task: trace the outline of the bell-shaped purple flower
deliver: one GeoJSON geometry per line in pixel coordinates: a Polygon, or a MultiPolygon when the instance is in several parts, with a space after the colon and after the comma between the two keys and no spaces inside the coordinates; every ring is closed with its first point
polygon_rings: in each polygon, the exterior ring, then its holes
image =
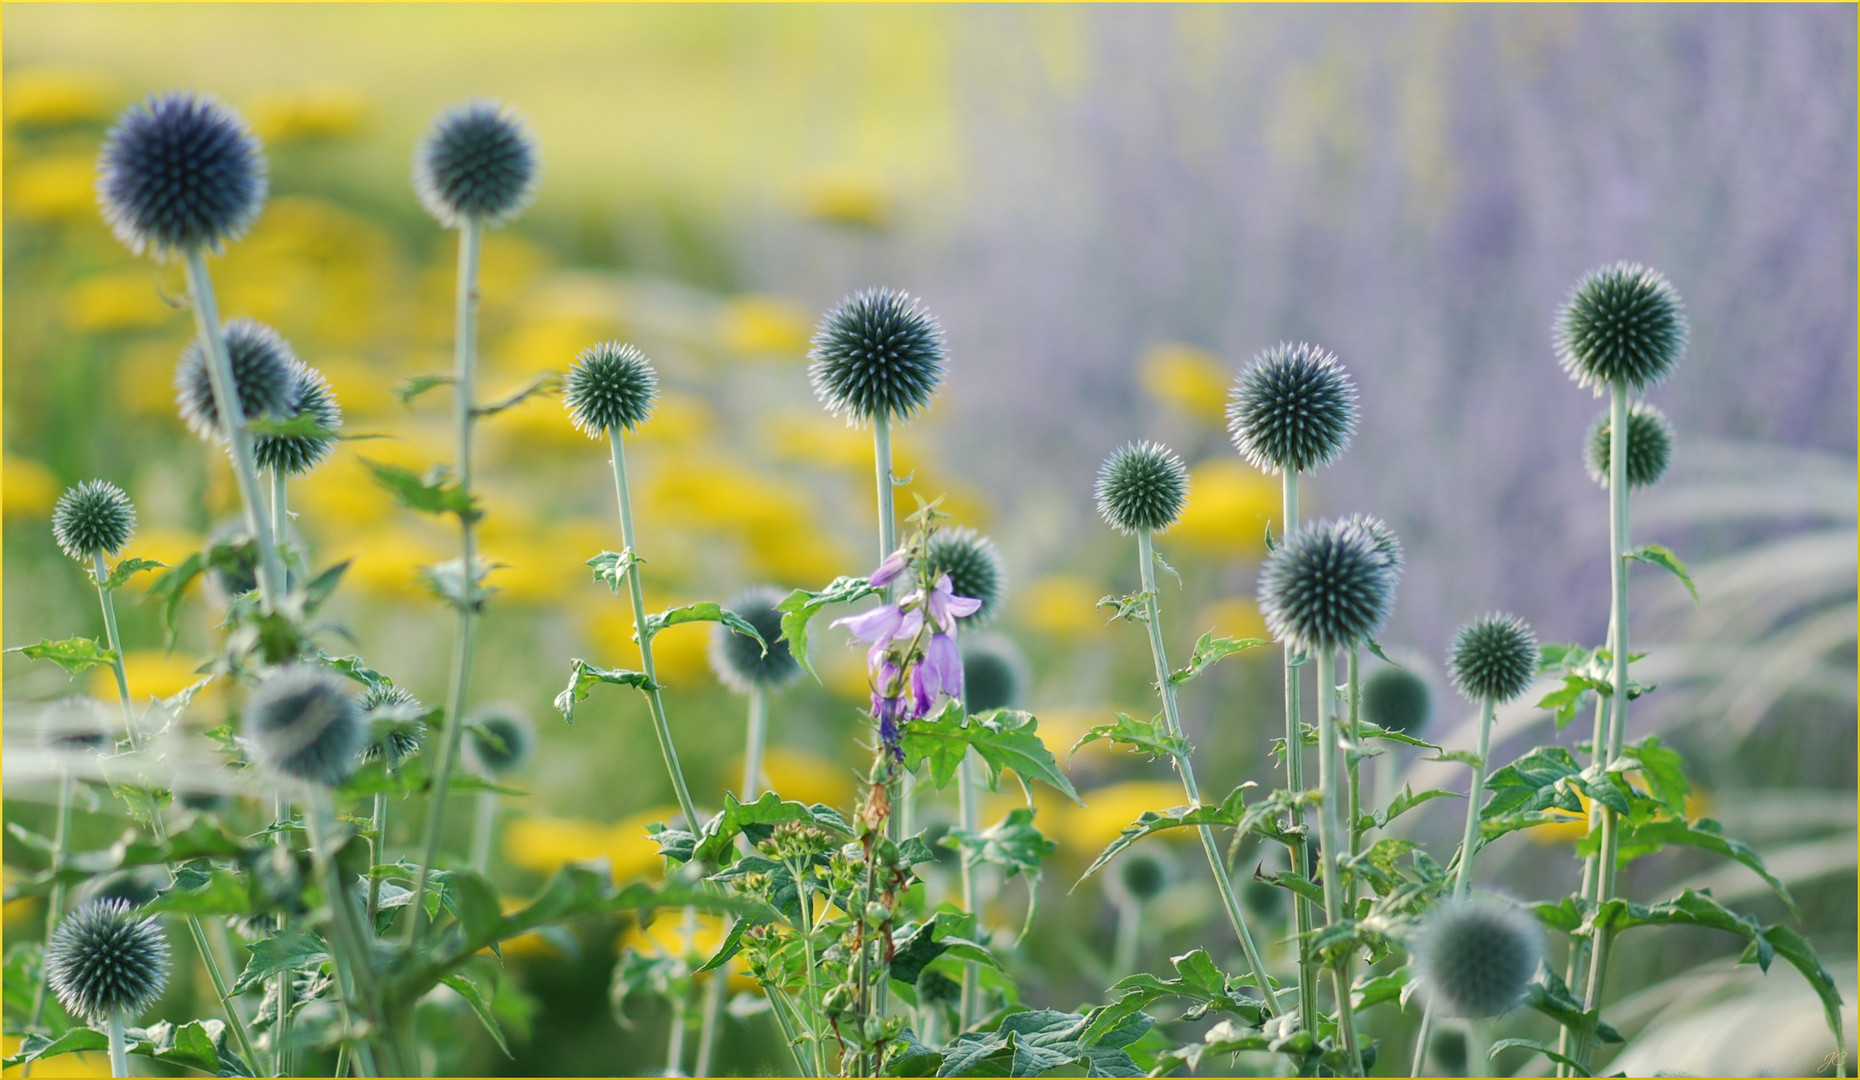
{"type": "Polygon", "coordinates": [[[924,606],[933,624],[939,631],[947,629],[953,630],[955,619],[968,616],[978,611],[982,603],[979,599],[955,596],[950,575],[946,573],[938,578],[934,587],[924,599],[924,606]]]}
{"type": "Polygon", "coordinates": [[[875,588],[886,588],[908,569],[908,558],[905,550],[901,549],[888,556],[872,574],[869,579],[870,585],[875,588]]]}

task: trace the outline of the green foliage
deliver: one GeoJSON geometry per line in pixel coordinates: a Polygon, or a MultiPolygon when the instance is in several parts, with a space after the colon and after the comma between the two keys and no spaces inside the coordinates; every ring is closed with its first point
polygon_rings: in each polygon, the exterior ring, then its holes
{"type": "Polygon", "coordinates": [[[1105,740],[1153,760],[1166,756],[1182,758],[1192,753],[1193,748],[1185,738],[1169,734],[1164,718],[1159,715],[1147,721],[1140,721],[1120,712],[1115,723],[1091,727],[1068,751],[1068,759],[1084,746],[1094,741],[1105,740]]]}
{"type": "Polygon", "coordinates": [[[792,655],[808,673],[818,679],[808,655],[809,625],[814,616],[829,605],[852,602],[878,592],[865,577],[840,576],[820,591],[796,589],[776,607],[781,613],[781,637],[789,643],[792,655]]]}
{"type": "Polygon", "coordinates": [[[1125,1049],[1147,1031],[1151,1023],[1144,1017],[1094,1035],[1089,1033],[1094,1015],[1042,1010],[1012,1013],[1002,1018],[996,1030],[964,1033],[939,1050],[918,1045],[888,1062],[884,1076],[1034,1076],[1075,1068],[1090,1077],[1139,1077],[1145,1075],[1125,1049]]]}
{"type": "Polygon", "coordinates": [[[1623,557],[1665,569],[1680,581],[1685,587],[1696,605],[1699,601],[1698,592],[1684,563],[1669,549],[1657,544],[1647,544],[1639,547],[1623,557]]]}
{"type": "Polygon", "coordinates": [[[1170,682],[1175,685],[1187,683],[1209,667],[1228,656],[1273,644],[1272,640],[1255,638],[1239,639],[1227,637],[1215,638],[1210,630],[1197,640],[1187,666],[1171,673],[1170,682]]]}
{"type": "MultiPolygon", "coordinates": [[[[233,1077],[251,1077],[255,1075],[250,1065],[227,1045],[227,1029],[224,1021],[210,1019],[192,1021],[179,1026],[161,1022],[144,1029],[130,1028],[127,1032],[127,1052],[164,1064],[200,1071],[212,1076],[233,1077]]],[[[17,1052],[0,1063],[9,1069],[72,1053],[102,1053],[108,1050],[108,1036],[102,1031],[80,1027],[70,1029],[55,1039],[36,1033],[25,1035],[17,1052]]]]}
{"type": "Polygon", "coordinates": [[[433,515],[455,515],[463,522],[474,523],[483,516],[476,499],[459,485],[446,482],[447,471],[442,467],[433,467],[425,478],[403,467],[365,459],[361,459],[379,485],[391,493],[399,504],[416,512],[433,515]]]}
{"type": "Polygon", "coordinates": [[[646,617],[645,630],[648,637],[654,636],[668,627],[693,622],[721,623],[734,632],[753,639],[762,645],[766,652],[767,644],[754,626],[736,613],[725,609],[715,602],[703,601],[676,607],[660,613],[650,614],[646,617]]]}
{"type": "Polygon", "coordinates": [[[1179,806],[1159,812],[1146,811],[1135,821],[1121,830],[1119,836],[1098,855],[1078,879],[1080,884],[1107,864],[1118,854],[1140,839],[1176,828],[1203,826],[1237,827],[1240,823],[1245,809],[1245,792],[1256,785],[1248,781],[1234,790],[1218,805],[1179,806]]]}
{"type": "Polygon", "coordinates": [[[571,675],[567,688],[555,697],[554,705],[572,725],[576,705],[586,699],[593,686],[600,683],[633,687],[646,693],[659,687],[643,672],[621,669],[600,668],[578,658],[572,661],[571,675]]]}
{"type": "Polygon", "coordinates": [[[5,649],[8,653],[17,652],[32,660],[50,660],[74,676],[92,667],[113,665],[117,654],[94,638],[75,637],[58,641],[43,639],[37,644],[5,649]]]}
{"type": "Polygon", "coordinates": [[[978,716],[967,716],[959,703],[952,701],[937,717],[910,721],[903,725],[902,748],[907,768],[927,760],[933,785],[942,789],[954,778],[961,760],[971,748],[983,762],[990,789],[997,789],[1001,771],[1013,770],[1030,800],[1029,782],[1040,781],[1082,804],[1077,791],[1037,735],[1037,720],[1027,712],[1005,709],[978,716]]]}
{"type": "Polygon", "coordinates": [[[626,584],[626,578],[633,568],[648,561],[634,554],[630,547],[620,552],[604,551],[585,562],[593,571],[595,580],[606,583],[615,595],[619,595],[626,584]]]}

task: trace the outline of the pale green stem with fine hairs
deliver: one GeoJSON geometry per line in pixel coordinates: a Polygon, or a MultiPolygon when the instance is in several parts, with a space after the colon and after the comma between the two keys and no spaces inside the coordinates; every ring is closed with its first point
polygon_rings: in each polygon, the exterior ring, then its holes
{"type": "MultiPolygon", "coordinates": [[[[682,1067],[687,1024],[687,995],[682,993],[672,997],[672,1014],[664,1075],[668,1077],[685,1076],[682,1067]]],[[[687,907],[684,912],[681,934],[682,945],[687,958],[692,954],[696,927],[695,908],[687,907]]]]}
{"type": "Polygon", "coordinates": [[[1113,973],[1134,973],[1138,957],[1143,903],[1133,898],[1116,901],[1116,921],[1112,955],[1113,973]]]}
{"type": "MultiPolygon", "coordinates": [[[[1305,791],[1305,780],[1299,669],[1289,647],[1284,656],[1284,694],[1286,717],[1285,745],[1289,789],[1295,794],[1305,791]]],[[[1293,902],[1299,973],[1300,1029],[1311,1030],[1317,1013],[1317,991],[1309,942],[1314,920],[1313,904],[1301,895],[1294,895],[1293,902]]],[[[1284,474],[1282,484],[1283,527],[1280,543],[1289,543],[1300,531],[1300,476],[1289,468],[1284,474]]],[[[1309,880],[1312,876],[1305,839],[1305,820],[1302,808],[1295,808],[1289,813],[1288,832],[1293,839],[1287,849],[1292,873],[1309,880]]]]}
{"type": "Polygon", "coordinates": [[[498,797],[496,791],[482,790],[477,795],[471,847],[471,865],[474,871],[482,875],[487,873],[495,835],[498,813],[498,797]]]}
{"type": "Polygon", "coordinates": [[[107,1023],[108,1032],[109,1056],[113,1077],[126,1077],[130,1076],[127,1057],[125,1021],[122,1009],[111,1010],[107,1023]]]}
{"type": "MultiPolygon", "coordinates": [[[[1585,971],[1583,964],[1587,958],[1588,946],[1585,938],[1571,938],[1564,980],[1566,987],[1575,987],[1585,971]]],[[[1593,760],[1600,763],[1606,743],[1609,698],[1597,693],[1592,752],[1593,760]]],[[[1579,895],[1585,899],[1592,899],[1597,872],[1598,856],[1593,853],[1585,859],[1579,895]]],[[[1559,1026],[1558,1052],[1566,1057],[1573,1051],[1574,1038],[1568,1026],[1559,1026]]],[[[1599,827],[1600,804],[1591,804],[1588,822],[1589,830],[1593,834],[1599,827]]],[[[1614,627],[1612,615],[1607,636],[1608,648],[1613,649],[1614,627]]],[[[1562,1077],[1570,1075],[1568,1067],[1558,1062],[1555,1075],[1562,1077]]]]}
{"type": "MultiPolygon", "coordinates": [[[[896,549],[893,462],[889,414],[881,410],[874,420],[875,476],[879,531],[879,560],[881,564],[896,549]]],[[[909,835],[912,795],[912,779],[908,770],[900,768],[889,786],[888,799],[892,808],[887,821],[889,839],[899,844],[909,835]]],[[[883,1019],[889,1012],[889,977],[881,969],[876,989],[875,1014],[883,1019]]],[[[886,585],[881,592],[882,602],[889,604],[894,600],[895,585],[886,585]]],[[[871,885],[871,868],[867,867],[868,893],[871,885]]]]}
{"type": "MultiPolygon", "coordinates": [[[[1140,565],[1140,579],[1153,662],[1169,735],[1178,740],[1184,737],[1161,629],[1155,574],[1155,560],[1151,532],[1146,529],[1137,531],[1140,565]]],[[[1277,1016],[1279,1008],[1264,962],[1248,928],[1230,879],[1224,855],[1209,826],[1201,825],[1198,830],[1223,906],[1261,993],[1264,1009],[1277,1016]]],[[[1190,755],[1182,752],[1174,757],[1190,806],[1202,805],[1190,755]]]]}
{"type": "MultiPolygon", "coordinates": [[[[752,802],[759,796],[768,711],[767,690],[760,685],[752,685],[748,695],[748,713],[741,801],[752,802]]],[[[707,985],[697,1056],[693,1072],[694,1076],[709,1076],[727,993],[727,972],[720,970],[713,973],[707,985]]]]}
{"type": "MultiPolygon", "coordinates": [[[[287,541],[288,531],[288,520],[287,477],[281,470],[273,469],[268,471],[271,484],[271,501],[273,534],[282,559],[282,553],[287,541]]],[[[289,571],[287,566],[282,572],[287,589],[289,584],[289,571]]]]}
{"type": "Polygon", "coordinates": [[[786,995],[777,989],[770,997],[771,1014],[775,1019],[796,1067],[798,1077],[812,1077],[816,1075],[798,1045],[800,1040],[790,1013],[793,1005],[786,1000],[786,995]]]}
{"type": "MultiPolygon", "coordinates": [[[[1323,895],[1327,925],[1340,927],[1345,920],[1344,897],[1338,853],[1346,841],[1338,820],[1337,799],[1339,792],[1336,763],[1340,750],[1335,719],[1335,657],[1333,649],[1320,645],[1315,651],[1318,720],[1319,786],[1322,798],[1319,805],[1320,857],[1323,868],[1323,895]]],[[[1354,1024],[1350,982],[1349,963],[1346,959],[1331,969],[1337,1016],[1337,1026],[1348,1062],[1348,1076],[1362,1076],[1361,1058],[1354,1024]]]]}
{"type": "MultiPolygon", "coordinates": [[[[971,834],[979,829],[979,805],[981,794],[971,751],[966,751],[958,769],[959,829],[971,834]]],[[[970,959],[964,963],[958,1010],[959,1019],[958,1032],[966,1031],[977,1021],[981,1003],[979,962],[970,959]]],[[[978,868],[964,855],[960,865],[960,884],[963,910],[979,917],[976,881],[978,868]]]]}
{"type": "MultiPolygon", "coordinates": [[[[278,1015],[274,1029],[275,1052],[277,1076],[288,1076],[288,1058],[285,1044],[288,1036],[290,1005],[292,992],[291,971],[285,970],[276,975],[276,995],[278,1002],[278,1015]]],[[[282,792],[274,795],[274,821],[281,822],[285,819],[287,806],[282,792]]],[[[378,896],[378,881],[371,885],[370,900],[369,925],[374,925],[374,911],[378,896]]],[[[276,847],[289,850],[288,831],[281,829],[276,834],[276,847]]],[[[383,796],[376,794],[377,809],[383,796]]]]}
{"type": "MultiPolygon", "coordinates": [[[[54,878],[54,884],[48,900],[44,941],[49,943],[64,907],[66,887],[60,875],[66,862],[73,787],[73,781],[69,771],[61,766],[57,814],[50,865],[54,878]]],[[[26,1031],[35,1031],[42,1020],[47,986],[42,974],[34,990],[33,1002],[26,1031]]],[[[27,1063],[24,1073],[27,1077],[31,1075],[31,1063],[27,1063]]]]}
{"type": "MultiPolygon", "coordinates": [[[[349,1001],[360,1006],[381,1039],[381,1057],[388,1076],[406,1076],[390,1038],[374,976],[369,942],[373,938],[359,924],[351,893],[341,874],[334,842],[335,818],[327,790],[316,788],[303,810],[314,862],[322,872],[331,914],[330,937],[341,991],[340,1002],[346,1010],[349,1001]]],[[[378,1075],[373,1047],[365,1040],[355,1045],[359,1066],[369,1075],[378,1075]]]]}
{"type": "MultiPolygon", "coordinates": [[[[1360,853],[1364,830],[1361,824],[1362,812],[1362,799],[1359,767],[1361,763],[1353,753],[1346,752],[1346,767],[1348,775],[1348,853],[1353,857],[1360,853]]],[[[1350,745],[1360,751],[1362,743],[1360,724],[1360,708],[1359,653],[1354,647],[1347,651],[1346,692],[1348,696],[1347,732],[1350,745]]],[[[1347,909],[1354,912],[1358,883],[1353,877],[1345,897],[1347,909]]]]}

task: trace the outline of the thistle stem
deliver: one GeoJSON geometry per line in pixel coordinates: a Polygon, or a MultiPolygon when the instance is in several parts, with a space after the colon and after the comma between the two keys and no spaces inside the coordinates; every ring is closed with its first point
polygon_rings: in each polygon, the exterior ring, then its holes
{"type": "Polygon", "coordinates": [[[252,438],[238,393],[211,280],[205,265],[203,250],[195,246],[185,252],[188,283],[200,342],[206,352],[206,367],[215,402],[232,455],[235,476],[242,498],[247,526],[258,545],[258,579],[261,589],[261,606],[267,613],[274,611],[284,595],[286,579],[275,536],[261,509],[262,503],[254,460],[252,438]]]}
{"type": "MultiPolygon", "coordinates": [[[[278,547],[281,563],[288,533],[288,515],[287,478],[283,471],[278,469],[268,470],[271,488],[271,504],[273,536],[278,547]]],[[[282,571],[285,587],[289,587],[289,569],[286,565],[282,571]]]]}
{"type": "MultiPolygon", "coordinates": [[[[276,994],[278,1002],[278,1015],[274,1028],[275,1055],[277,1075],[281,1077],[288,1075],[289,1071],[285,1045],[289,1023],[290,1001],[292,990],[291,973],[287,969],[276,975],[276,994]]],[[[282,822],[286,816],[288,805],[280,791],[274,797],[274,822],[282,822]]],[[[281,828],[275,835],[275,843],[278,848],[289,851],[289,833],[281,828]]],[[[371,902],[370,925],[373,925],[372,905],[379,892],[371,889],[371,902]]]]}
{"type": "MultiPolygon", "coordinates": [[[[1292,651],[1287,648],[1284,660],[1284,694],[1286,718],[1285,747],[1289,790],[1295,795],[1305,790],[1305,780],[1299,669],[1292,651]]],[[[1294,895],[1293,902],[1299,973],[1300,1029],[1311,1030],[1317,1014],[1317,993],[1309,942],[1314,920],[1313,903],[1301,895],[1294,895]]],[[[1296,806],[1289,812],[1287,833],[1293,838],[1287,848],[1292,873],[1309,880],[1312,875],[1305,838],[1305,820],[1302,806],[1296,806]]],[[[1283,526],[1281,543],[1287,543],[1298,534],[1300,519],[1300,478],[1297,472],[1286,470],[1282,484],[1282,506],[1283,526]]]]}
{"type": "MultiPolygon", "coordinates": [[[[1151,649],[1165,720],[1170,736],[1179,740],[1184,738],[1175,693],[1162,635],[1154,567],[1155,559],[1150,530],[1137,532],[1140,564],[1140,577],[1151,649]]],[[[1224,856],[1210,826],[1203,825],[1197,828],[1224,908],[1261,993],[1264,1007],[1269,1014],[1279,1014],[1278,1004],[1262,958],[1249,930],[1231,883],[1224,856]]],[[[1190,805],[1202,805],[1189,753],[1179,753],[1174,756],[1190,805]]]]}
{"type": "Polygon", "coordinates": [[[107,1023],[108,1031],[109,1056],[112,1077],[129,1077],[126,1042],[125,1019],[121,1009],[111,1010],[107,1023]]]}
{"type": "MultiPolygon", "coordinates": [[[[469,515],[461,514],[461,576],[458,616],[444,733],[428,808],[423,852],[403,941],[409,951],[417,946],[426,921],[424,894],[433,867],[441,853],[450,786],[463,735],[463,718],[471,671],[474,594],[476,590],[474,522],[469,515]]],[[[476,316],[479,298],[478,279],[482,229],[478,220],[468,217],[460,227],[456,307],[454,392],[457,445],[456,477],[459,493],[469,501],[472,481],[472,438],[475,419],[476,316]]]]}
{"type": "MultiPolygon", "coordinates": [[[[682,1067],[687,1024],[688,992],[675,994],[672,1000],[673,1012],[670,1027],[665,1070],[663,1075],[670,1077],[686,1076],[682,1067]]],[[[681,930],[681,943],[688,962],[693,952],[696,923],[695,908],[685,907],[681,930]]]]}
{"type": "MultiPolygon", "coordinates": [[[[971,835],[979,829],[979,804],[981,796],[972,753],[966,751],[958,769],[958,828],[971,835]]],[[[966,1031],[977,1021],[980,1008],[979,962],[971,960],[964,963],[962,983],[958,1006],[959,1024],[958,1033],[966,1031]]],[[[960,885],[963,910],[978,916],[978,934],[980,934],[977,887],[977,868],[965,855],[960,862],[960,885]]]]}
{"type": "Polygon", "coordinates": [[[745,803],[758,799],[761,789],[762,764],[765,744],[768,713],[767,691],[759,685],[753,687],[748,695],[749,701],[746,736],[743,785],[744,793],[742,798],[745,803]]]}
{"type": "Polygon", "coordinates": [[[812,1069],[797,1044],[800,1040],[791,1017],[792,1004],[786,1000],[786,995],[777,989],[770,997],[771,1014],[775,1019],[796,1067],[798,1077],[816,1077],[816,1072],[812,1069]]]}
{"type": "MultiPolygon", "coordinates": [[[[385,792],[378,792],[373,796],[372,827],[374,838],[371,860],[375,865],[383,865],[386,861],[386,840],[388,824],[388,807],[385,792]]],[[[367,914],[367,925],[373,931],[378,913],[381,879],[371,873],[367,914]]]]}
{"type": "Polygon", "coordinates": [[[1116,921],[1112,955],[1113,973],[1130,974],[1135,972],[1140,940],[1142,905],[1133,898],[1116,903],[1116,921]]]}
{"type": "MultiPolygon", "coordinates": [[[[878,521],[878,556],[881,563],[896,550],[893,462],[891,431],[888,414],[881,412],[874,420],[875,479],[878,521]]],[[[893,810],[890,820],[889,838],[898,843],[909,834],[913,788],[909,771],[900,771],[890,793],[893,810]]],[[[888,584],[881,591],[881,600],[887,604],[892,603],[895,595],[895,584],[888,584]]]]}
{"type": "MultiPolygon", "coordinates": [[[[338,864],[334,833],[335,823],[327,791],[318,788],[304,809],[313,860],[322,872],[330,910],[330,931],[344,1009],[353,1001],[370,1020],[378,1036],[385,1036],[388,1030],[374,979],[370,939],[358,924],[353,899],[338,864]]],[[[409,1076],[401,1067],[392,1040],[383,1038],[381,1050],[388,1076],[409,1076]]],[[[373,1048],[364,1040],[355,1047],[358,1063],[365,1073],[378,1076],[373,1048]]]]}
{"type": "Polygon", "coordinates": [[[709,1077],[712,1071],[712,1061],[724,1007],[727,977],[727,973],[722,970],[712,972],[706,987],[697,1056],[693,1072],[695,1077],[709,1077]]]}
{"type": "Polygon", "coordinates": [[[477,796],[471,846],[471,865],[473,870],[482,875],[487,873],[495,835],[498,813],[498,797],[495,791],[483,790],[477,796]]]}
{"type": "Polygon", "coordinates": [[[1473,765],[1466,820],[1455,879],[1454,894],[1456,898],[1464,898],[1471,888],[1472,867],[1479,839],[1479,813],[1482,800],[1489,750],[1490,732],[1495,716],[1495,703],[1490,699],[1483,699],[1481,703],[1480,723],[1476,747],[1477,763],[1473,765]]]}
{"type": "MultiPolygon", "coordinates": [[[[1364,830],[1361,823],[1362,805],[1359,760],[1351,751],[1346,750],[1345,757],[1348,780],[1348,854],[1353,857],[1360,853],[1364,830]]],[[[1362,740],[1360,725],[1359,651],[1352,647],[1346,654],[1347,712],[1347,737],[1351,747],[1360,749],[1362,740]]],[[[1354,909],[1358,882],[1352,877],[1345,899],[1347,908],[1354,909]]]]}
{"type": "MultiPolygon", "coordinates": [[[[1344,897],[1338,853],[1345,841],[1338,822],[1336,761],[1340,750],[1335,720],[1335,658],[1332,649],[1319,647],[1314,655],[1317,687],[1319,785],[1321,800],[1319,804],[1320,856],[1322,865],[1324,905],[1327,925],[1341,927],[1345,921],[1344,897]]],[[[1350,961],[1347,955],[1332,967],[1333,990],[1337,1012],[1337,1026],[1348,1061],[1348,1076],[1362,1076],[1362,1063],[1354,1026],[1350,981],[1350,961]]]]}
{"type": "MultiPolygon", "coordinates": [[[[61,876],[66,861],[73,785],[73,780],[68,770],[61,767],[57,814],[50,865],[54,881],[48,900],[44,941],[49,943],[64,907],[66,888],[61,876]]],[[[33,1002],[27,1026],[27,1032],[36,1031],[42,1019],[47,986],[42,971],[34,990],[33,1002]]],[[[26,1066],[24,1075],[30,1076],[31,1063],[26,1066]]]]}
{"type": "MultiPolygon", "coordinates": [[[[1585,938],[1571,937],[1564,981],[1566,987],[1574,987],[1585,973],[1584,961],[1588,958],[1588,944],[1585,938]]],[[[1609,698],[1597,693],[1594,733],[1592,742],[1593,760],[1600,762],[1605,747],[1609,698]]],[[[1592,854],[1585,859],[1579,895],[1585,899],[1592,898],[1598,866],[1598,855],[1592,854]]],[[[1574,1047],[1572,1033],[1566,1025],[1559,1028],[1558,1053],[1568,1057],[1574,1047]]],[[[1591,803],[1588,824],[1591,834],[1599,828],[1599,806],[1591,803]]],[[[1608,647],[1613,648],[1614,628],[1612,615],[1607,637],[1608,647]]],[[[1555,1075],[1562,1077],[1569,1075],[1568,1067],[1558,1062],[1555,1075]]]]}

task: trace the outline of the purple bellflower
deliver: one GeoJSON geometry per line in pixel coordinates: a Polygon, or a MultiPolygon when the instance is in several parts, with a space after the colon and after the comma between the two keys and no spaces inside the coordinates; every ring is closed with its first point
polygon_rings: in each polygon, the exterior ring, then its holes
{"type": "MultiPolygon", "coordinates": [[[[979,610],[981,600],[954,595],[950,576],[944,573],[929,590],[918,588],[898,601],[834,621],[832,627],[845,627],[856,639],[871,643],[868,664],[872,688],[871,713],[878,722],[881,742],[901,759],[901,723],[930,715],[940,692],[956,699],[963,691],[963,664],[956,640],[957,620],[979,610]]],[[[908,565],[908,554],[903,549],[886,558],[869,580],[880,588],[900,577],[908,565]]]]}

